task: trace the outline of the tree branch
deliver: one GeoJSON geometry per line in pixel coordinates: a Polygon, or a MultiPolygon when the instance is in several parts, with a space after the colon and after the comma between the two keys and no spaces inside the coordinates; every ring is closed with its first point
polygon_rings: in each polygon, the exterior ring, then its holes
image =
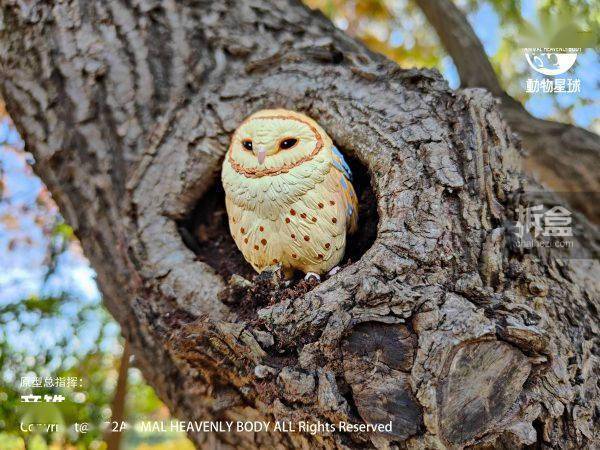
{"type": "Polygon", "coordinates": [[[541,182],[556,192],[567,193],[567,199],[573,207],[583,212],[593,221],[600,222],[600,214],[589,193],[600,192],[600,174],[597,169],[600,165],[600,136],[576,126],[536,118],[529,114],[521,104],[504,92],[481,43],[462,11],[450,0],[415,0],[437,33],[443,45],[452,58],[458,70],[462,87],[484,87],[501,100],[501,108],[504,116],[511,128],[519,134],[528,153],[524,166],[531,172],[538,176],[541,182]]]}
{"type": "MultiPolygon", "coordinates": [[[[126,420],[125,412],[126,410],[126,401],[128,382],[128,374],[130,354],[129,345],[126,340],[123,346],[123,350],[118,371],[118,376],[115,390],[113,400],[111,404],[111,415],[110,422],[120,424],[126,420]]],[[[115,432],[110,425],[105,432],[105,439],[107,450],[120,450],[122,435],[120,432],[115,432]]]]}

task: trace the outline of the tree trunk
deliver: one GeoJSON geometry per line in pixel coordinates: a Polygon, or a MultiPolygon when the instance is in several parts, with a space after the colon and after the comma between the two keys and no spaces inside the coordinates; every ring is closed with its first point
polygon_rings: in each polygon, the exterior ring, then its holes
{"type": "Polygon", "coordinates": [[[198,447],[285,448],[384,447],[389,443],[412,448],[518,448],[523,446],[591,448],[598,444],[598,344],[599,274],[597,232],[577,216],[578,260],[564,251],[518,250],[504,224],[524,200],[519,151],[491,96],[481,90],[451,91],[436,71],[404,70],[348,38],[320,15],[293,1],[114,1],[74,2],[6,1],[2,7],[0,88],[8,109],[35,160],[35,170],[48,186],[96,270],[106,306],[119,323],[135,357],[135,363],[175,415],[185,420],[275,420],[368,423],[392,423],[392,432],[270,433],[191,433],[198,447]],[[272,272],[249,282],[239,276],[248,274],[224,224],[218,174],[231,132],[249,113],[270,106],[303,111],[317,120],[371,182],[361,188],[361,235],[369,235],[370,221],[377,221],[375,242],[336,275],[314,287],[303,281],[287,289],[272,272]],[[376,203],[376,214],[362,204],[376,203]]]}

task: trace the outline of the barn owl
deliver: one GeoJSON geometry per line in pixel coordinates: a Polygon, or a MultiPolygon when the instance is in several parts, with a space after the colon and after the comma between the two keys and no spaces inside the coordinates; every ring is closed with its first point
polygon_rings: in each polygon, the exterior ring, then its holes
{"type": "Polygon", "coordinates": [[[324,130],[312,119],[300,113],[281,109],[259,111],[249,116],[234,133],[222,167],[222,180],[225,192],[229,227],[236,244],[245,258],[259,273],[269,266],[280,264],[287,279],[297,270],[319,276],[335,269],[344,255],[347,234],[355,231],[357,227],[358,209],[357,198],[351,182],[351,172],[343,157],[324,130]]]}

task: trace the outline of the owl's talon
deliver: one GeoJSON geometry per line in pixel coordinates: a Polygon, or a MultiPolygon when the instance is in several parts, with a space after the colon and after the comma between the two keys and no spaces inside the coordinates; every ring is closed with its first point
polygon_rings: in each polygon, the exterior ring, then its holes
{"type": "Polygon", "coordinates": [[[304,278],[304,280],[310,280],[311,277],[314,277],[319,283],[321,280],[320,276],[316,273],[312,272],[307,272],[304,278]]]}
{"type": "Polygon", "coordinates": [[[340,266],[336,266],[330,270],[327,274],[328,277],[330,277],[338,273],[341,269],[341,267],[340,266]]]}

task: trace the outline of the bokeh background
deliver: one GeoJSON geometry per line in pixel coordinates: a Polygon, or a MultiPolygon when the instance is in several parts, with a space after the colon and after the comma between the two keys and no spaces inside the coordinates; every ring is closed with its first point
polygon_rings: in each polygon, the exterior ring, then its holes
{"type": "MultiPolygon", "coordinates": [[[[0,101],[0,449],[105,449],[108,445],[101,424],[116,417],[134,425],[143,420],[170,420],[169,412],[146,383],[129,355],[117,324],[103,308],[93,269],[89,265],[71,228],[62,218],[49,192],[31,168],[35,162],[24,146],[0,101]],[[83,384],[76,388],[35,388],[36,393],[62,394],[67,398],[63,403],[29,404],[20,402],[20,396],[32,390],[20,387],[22,378],[33,377],[78,377],[83,384]],[[21,421],[42,419],[64,424],[67,431],[53,434],[22,433],[19,426],[21,421]],[[71,426],[76,422],[92,424],[87,434],[75,433],[71,426]]],[[[600,133],[600,63],[597,48],[585,49],[568,75],[581,80],[581,94],[526,94],[525,81],[537,76],[528,65],[521,50],[523,34],[532,28],[544,33],[542,16],[567,17],[583,30],[594,29],[600,21],[599,3],[592,1],[534,1],[489,1],[459,0],[458,4],[481,40],[505,91],[525,105],[534,116],[572,124],[600,133]]],[[[455,66],[417,6],[408,0],[305,0],[310,7],[319,9],[341,29],[361,40],[372,49],[385,54],[403,67],[433,67],[439,69],[453,89],[461,84],[455,66]]],[[[183,434],[143,433],[133,426],[121,435],[120,449],[193,449],[183,434]]]]}

